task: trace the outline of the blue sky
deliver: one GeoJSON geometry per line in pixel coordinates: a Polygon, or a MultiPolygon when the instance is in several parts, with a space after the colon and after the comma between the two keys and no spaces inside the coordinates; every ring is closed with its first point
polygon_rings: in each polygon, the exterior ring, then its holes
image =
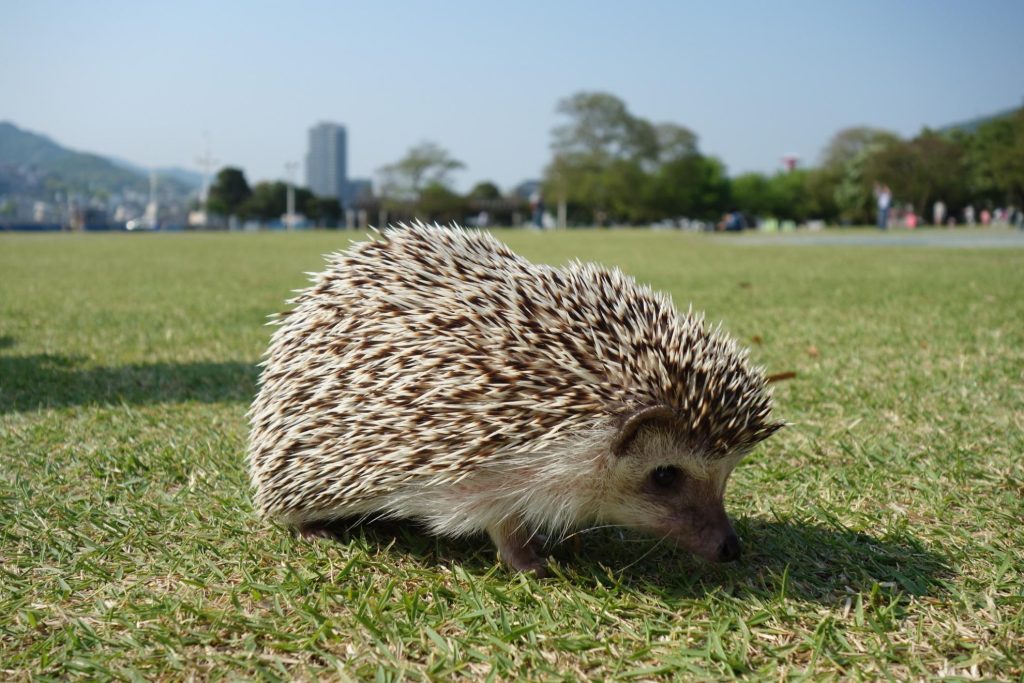
{"type": "Polygon", "coordinates": [[[911,135],[925,125],[938,126],[1024,103],[1024,1],[796,2],[377,2],[70,2],[0,0],[0,118],[48,135],[70,147],[117,156],[140,164],[194,166],[208,130],[215,157],[245,169],[251,181],[284,176],[284,162],[304,159],[307,128],[321,120],[339,121],[349,127],[349,175],[368,176],[421,140],[435,140],[468,165],[456,178],[460,189],[487,178],[506,188],[540,173],[550,157],[549,144],[558,100],[580,90],[602,90],[621,96],[636,115],[684,124],[698,133],[702,151],[722,158],[731,173],[775,170],[783,153],[794,152],[813,164],[831,135],[845,126],[868,124],[911,135]]]}

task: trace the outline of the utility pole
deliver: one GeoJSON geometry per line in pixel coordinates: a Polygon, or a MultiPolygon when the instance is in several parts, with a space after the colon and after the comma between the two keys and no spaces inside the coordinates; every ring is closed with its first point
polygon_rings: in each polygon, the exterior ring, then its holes
{"type": "Polygon", "coordinates": [[[158,226],[158,216],[159,208],[157,196],[157,175],[155,170],[150,171],[149,199],[144,216],[146,227],[154,231],[158,226]]]}
{"type": "Polygon", "coordinates": [[[295,198],[294,194],[295,176],[295,172],[298,167],[298,162],[286,162],[285,165],[288,179],[287,188],[287,200],[286,227],[289,231],[295,228],[295,198]]]}
{"type": "Polygon", "coordinates": [[[196,162],[203,171],[203,179],[200,197],[200,210],[203,215],[203,223],[205,228],[207,222],[207,203],[210,184],[210,180],[211,172],[220,161],[212,157],[210,150],[209,134],[204,132],[205,149],[203,155],[196,158],[196,162]]]}

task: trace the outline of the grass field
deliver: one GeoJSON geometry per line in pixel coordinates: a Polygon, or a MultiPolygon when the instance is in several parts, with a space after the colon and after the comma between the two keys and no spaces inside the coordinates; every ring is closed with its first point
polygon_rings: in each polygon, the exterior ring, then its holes
{"type": "Polygon", "coordinates": [[[243,462],[245,414],[269,331],[263,322],[321,261],[320,254],[345,246],[345,234],[0,236],[0,679],[189,679],[518,680],[786,679],[800,677],[857,679],[980,678],[1024,681],[1024,250],[753,245],[671,233],[605,231],[546,234],[507,231],[500,236],[529,258],[557,264],[576,257],[615,265],[724,323],[771,372],[796,371],[796,378],[777,385],[778,413],[792,424],[760,447],[736,470],[726,502],[748,551],[736,566],[711,566],[636,536],[607,529],[583,535],[582,548],[556,547],[553,578],[538,580],[504,570],[485,539],[440,541],[397,526],[359,528],[343,543],[301,541],[253,517],[243,462]]]}

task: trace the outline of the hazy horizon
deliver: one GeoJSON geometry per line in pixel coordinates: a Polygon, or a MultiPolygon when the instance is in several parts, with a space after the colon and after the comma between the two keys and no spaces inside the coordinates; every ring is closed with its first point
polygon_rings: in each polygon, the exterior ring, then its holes
{"type": "Polygon", "coordinates": [[[507,189],[526,178],[538,178],[550,157],[550,130],[559,123],[557,101],[581,90],[601,90],[620,96],[637,116],[686,125],[699,135],[702,152],[722,158],[731,173],[775,171],[783,154],[798,153],[806,166],[815,163],[832,133],[852,125],[872,125],[906,135],[1018,106],[1024,93],[1024,47],[1019,39],[1024,3],[908,2],[892,7],[880,2],[840,4],[739,2],[721,6],[639,2],[627,10],[609,3],[521,3],[513,7],[457,2],[439,9],[413,4],[259,3],[211,7],[191,0],[168,6],[142,6],[120,2],[69,5],[48,1],[6,6],[0,44],[0,118],[72,148],[107,155],[149,167],[174,165],[195,170],[208,132],[213,156],[223,164],[243,167],[251,181],[284,177],[286,161],[304,161],[308,128],[323,120],[347,126],[350,177],[370,177],[421,140],[435,141],[468,165],[455,179],[460,189],[488,179],[507,189]]]}

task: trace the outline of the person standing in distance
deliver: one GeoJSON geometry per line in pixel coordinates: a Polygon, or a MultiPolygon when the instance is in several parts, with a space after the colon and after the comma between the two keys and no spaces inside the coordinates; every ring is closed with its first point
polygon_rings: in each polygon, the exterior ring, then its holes
{"type": "Polygon", "coordinates": [[[891,191],[887,185],[882,185],[876,182],[875,184],[874,193],[877,202],[878,212],[878,228],[881,230],[886,230],[888,226],[889,215],[892,197],[891,191]]]}

